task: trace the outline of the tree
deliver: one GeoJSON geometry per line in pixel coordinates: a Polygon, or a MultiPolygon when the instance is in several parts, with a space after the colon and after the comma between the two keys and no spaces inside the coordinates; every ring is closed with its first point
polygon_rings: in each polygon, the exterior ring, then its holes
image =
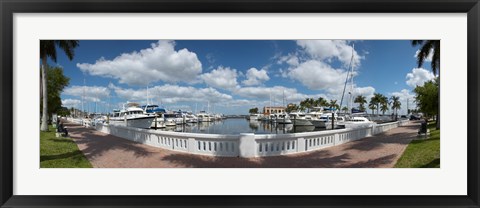
{"type": "Polygon", "coordinates": [[[42,63],[41,72],[42,94],[42,105],[43,103],[42,110],[41,131],[48,131],[48,95],[47,97],[48,89],[47,82],[48,78],[47,71],[47,59],[50,58],[55,62],[57,61],[57,57],[56,48],[59,47],[67,56],[71,61],[74,56],[74,49],[79,45],[79,41],[73,40],[40,40],[40,56],[42,63]]]}
{"type": "Polygon", "coordinates": [[[367,103],[366,98],[362,95],[357,96],[354,100],[354,103],[358,103],[359,105],[359,109],[360,111],[364,111],[366,110],[364,104],[367,103]]]}
{"type": "Polygon", "coordinates": [[[258,108],[256,107],[254,108],[249,109],[249,113],[252,114],[257,114],[258,112],[258,108]]]}
{"type": "Polygon", "coordinates": [[[348,109],[349,111],[348,107],[344,106],[342,109],[342,110],[344,113],[348,113],[348,109]]]}
{"type": "Polygon", "coordinates": [[[395,116],[397,117],[398,115],[397,110],[401,108],[401,104],[400,99],[398,96],[393,96],[390,98],[392,105],[392,110],[396,111],[395,112],[395,116]]]}
{"type": "Polygon", "coordinates": [[[368,106],[370,110],[371,108],[372,112],[372,116],[374,114],[374,110],[375,110],[377,105],[376,104],[376,103],[371,101],[373,101],[373,98],[372,98],[368,106]]]}
{"type": "Polygon", "coordinates": [[[288,104],[286,109],[284,110],[288,113],[298,110],[298,106],[295,104],[291,103],[289,104],[288,104]]]}
{"type": "Polygon", "coordinates": [[[330,100],[329,105],[330,108],[340,109],[340,107],[337,103],[337,100],[330,100]]]}
{"type": "Polygon", "coordinates": [[[372,97],[370,103],[371,101],[371,104],[373,99],[373,103],[376,105],[377,115],[379,115],[380,105],[385,102],[388,102],[385,100],[388,100],[385,96],[379,93],[374,93],[374,96],[372,97]]]}
{"type": "MultiPolygon", "coordinates": [[[[418,67],[422,66],[425,60],[431,55],[430,53],[432,53],[431,69],[435,76],[437,73],[439,78],[440,76],[440,40],[412,40],[412,46],[420,46],[420,49],[418,54],[417,55],[417,63],[418,67]]],[[[437,107],[437,113],[436,111],[437,116],[436,123],[436,129],[440,129],[440,114],[439,107],[437,107]]],[[[440,92],[438,89],[438,94],[437,96],[438,100],[434,103],[440,104],[440,92]]],[[[440,85],[440,80],[438,80],[436,85],[440,85]]]]}
{"type": "Polygon", "coordinates": [[[315,103],[315,100],[312,98],[308,98],[300,102],[300,106],[302,110],[308,109],[312,109],[310,108],[314,107],[315,103]]]}
{"type": "Polygon", "coordinates": [[[316,101],[315,99],[314,105],[317,107],[325,107],[329,106],[329,104],[327,100],[321,97],[319,97],[316,101]]]}
{"type": "Polygon", "coordinates": [[[380,110],[382,111],[382,115],[386,114],[385,113],[385,110],[386,112],[389,108],[389,104],[388,99],[386,96],[382,95],[381,94],[380,101],[380,110]]]}
{"type": "MultiPolygon", "coordinates": [[[[58,111],[62,108],[61,97],[60,98],[61,93],[66,86],[68,86],[70,78],[64,76],[63,71],[63,69],[59,67],[53,67],[53,68],[47,65],[47,75],[49,78],[47,82],[47,87],[48,91],[47,96],[47,111],[48,115],[52,115],[52,113],[54,113],[58,111]]],[[[41,106],[40,104],[42,115],[43,113],[43,105],[41,102],[41,106]]]]}
{"type": "Polygon", "coordinates": [[[65,107],[60,107],[57,111],[58,115],[61,116],[67,116],[71,115],[71,111],[67,108],[65,107]]]}
{"type": "MultiPolygon", "coordinates": [[[[430,117],[437,114],[438,115],[437,113],[439,109],[438,100],[438,94],[439,88],[438,81],[438,77],[433,81],[431,81],[425,82],[423,86],[418,86],[413,90],[416,94],[415,99],[418,108],[420,112],[424,113],[426,117],[430,117]]],[[[438,121],[438,117],[437,118],[438,121]]]]}
{"type": "Polygon", "coordinates": [[[381,112],[382,110],[382,115],[385,115],[385,112],[389,109],[388,104],[388,102],[382,102],[380,108],[381,112]]]}

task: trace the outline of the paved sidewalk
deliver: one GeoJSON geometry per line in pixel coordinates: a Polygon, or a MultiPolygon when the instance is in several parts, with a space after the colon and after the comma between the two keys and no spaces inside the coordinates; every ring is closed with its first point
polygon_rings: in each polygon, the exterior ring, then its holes
{"type": "Polygon", "coordinates": [[[375,167],[386,168],[393,167],[411,140],[416,137],[420,122],[411,122],[408,125],[396,128],[378,135],[320,150],[292,155],[254,158],[238,158],[203,156],[172,151],[137,143],[80,126],[75,124],[67,123],[69,134],[94,167],[99,168],[371,168],[375,167]]]}

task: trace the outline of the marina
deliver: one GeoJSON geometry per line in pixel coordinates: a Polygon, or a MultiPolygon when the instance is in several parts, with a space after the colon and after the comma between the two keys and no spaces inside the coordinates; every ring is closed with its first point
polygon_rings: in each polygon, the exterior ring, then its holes
{"type": "MultiPolygon", "coordinates": [[[[77,129],[84,128],[93,138],[95,134],[109,135],[101,138],[113,137],[155,148],[159,151],[171,151],[189,155],[193,157],[204,156],[219,158],[257,158],[308,154],[386,134],[395,129],[405,130],[404,126],[418,126],[421,121],[410,121],[424,118],[423,114],[412,101],[417,101],[410,92],[400,88],[402,95],[387,83],[369,81],[373,76],[370,66],[360,65],[368,54],[365,50],[373,42],[308,40],[278,41],[289,53],[272,58],[272,53],[266,53],[253,65],[256,56],[244,52],[261,44],[266,48],[270,48],[267,41],[219,41],[229,46],[221,49],[226,54],[232,49],[244,47],[243,58],[250,56],[248,63],[239,62],[236,55],[212,65],[215,61],[204,49],[212,49],[217,42],[196,47],[201,41],[170,41],[159,40],[154,42],[144,41],[150,48],[113,55],[106,59],[90,59],[76,65],[83,73],[83,77],[74,77],[76,82],[64,90],[60,120],[77,129]],[[318,56],[320,51],[310,50],[309,46],[322,47],[325,43],[341,53],[318,56]],[[234,65],[222,65],[225,60],[234,65]],[[173,60],[186,62],[177,65],[173,60]],[[128,63],[140,63],[128,67],[128,63]],[[201,50],[202,56],[196,56],[201,50]],[[175,48],[179,46],[192,48],[175,48]],[[153,60],[147,63],[143,60],[153,60]]],[[[56,135],[67,135],[70,130],[61,123],[56,135]]],[[[426,135],[426,121],[422,121],[421,134],[426,135]]],[[[91,45],[95,42],[84,41],[91,45]]]]}

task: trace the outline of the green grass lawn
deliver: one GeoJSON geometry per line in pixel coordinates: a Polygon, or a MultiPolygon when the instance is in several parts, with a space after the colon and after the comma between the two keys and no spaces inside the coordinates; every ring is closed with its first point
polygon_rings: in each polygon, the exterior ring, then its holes
{"type": "Polygon", "coordinates": [[[92,166],[83,154],[78,148],[76,144],[71,138],[65,137],[55,137],[55,129],[50,125],[50,132],[40,132],[40,167],[43,168],[91,168],[92,166]]]}
{"type": "Polygon", "coordinates": [[[408,146],[401,157],[397,162],[395,166],[397,168],[440,168],[440,130],[435,130],[435,122],[428,124],[428,128],[430,132],[428,139],[422,140],[413,140],[408,146]]]}

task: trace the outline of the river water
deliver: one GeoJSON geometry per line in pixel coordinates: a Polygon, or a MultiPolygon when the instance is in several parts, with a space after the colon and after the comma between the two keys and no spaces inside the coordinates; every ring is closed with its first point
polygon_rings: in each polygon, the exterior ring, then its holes
{"type": "Polygon", "coordinates": [[[243,118],[229,118],[218,121],[212,122],[206,122],[192,123],[157,129],[157,131],[164,131],[187,132],[195,133],[216,134],[237,134],[244,133],[267,134],[279,134],[294,133],[303,132],[320,131],[324,131],[326,128],[316,128],[313,126],[295,126],[295,127],[291,124],[284,125],[280,124],[276,125],[267,121],[249,121],[243,118]]]}

